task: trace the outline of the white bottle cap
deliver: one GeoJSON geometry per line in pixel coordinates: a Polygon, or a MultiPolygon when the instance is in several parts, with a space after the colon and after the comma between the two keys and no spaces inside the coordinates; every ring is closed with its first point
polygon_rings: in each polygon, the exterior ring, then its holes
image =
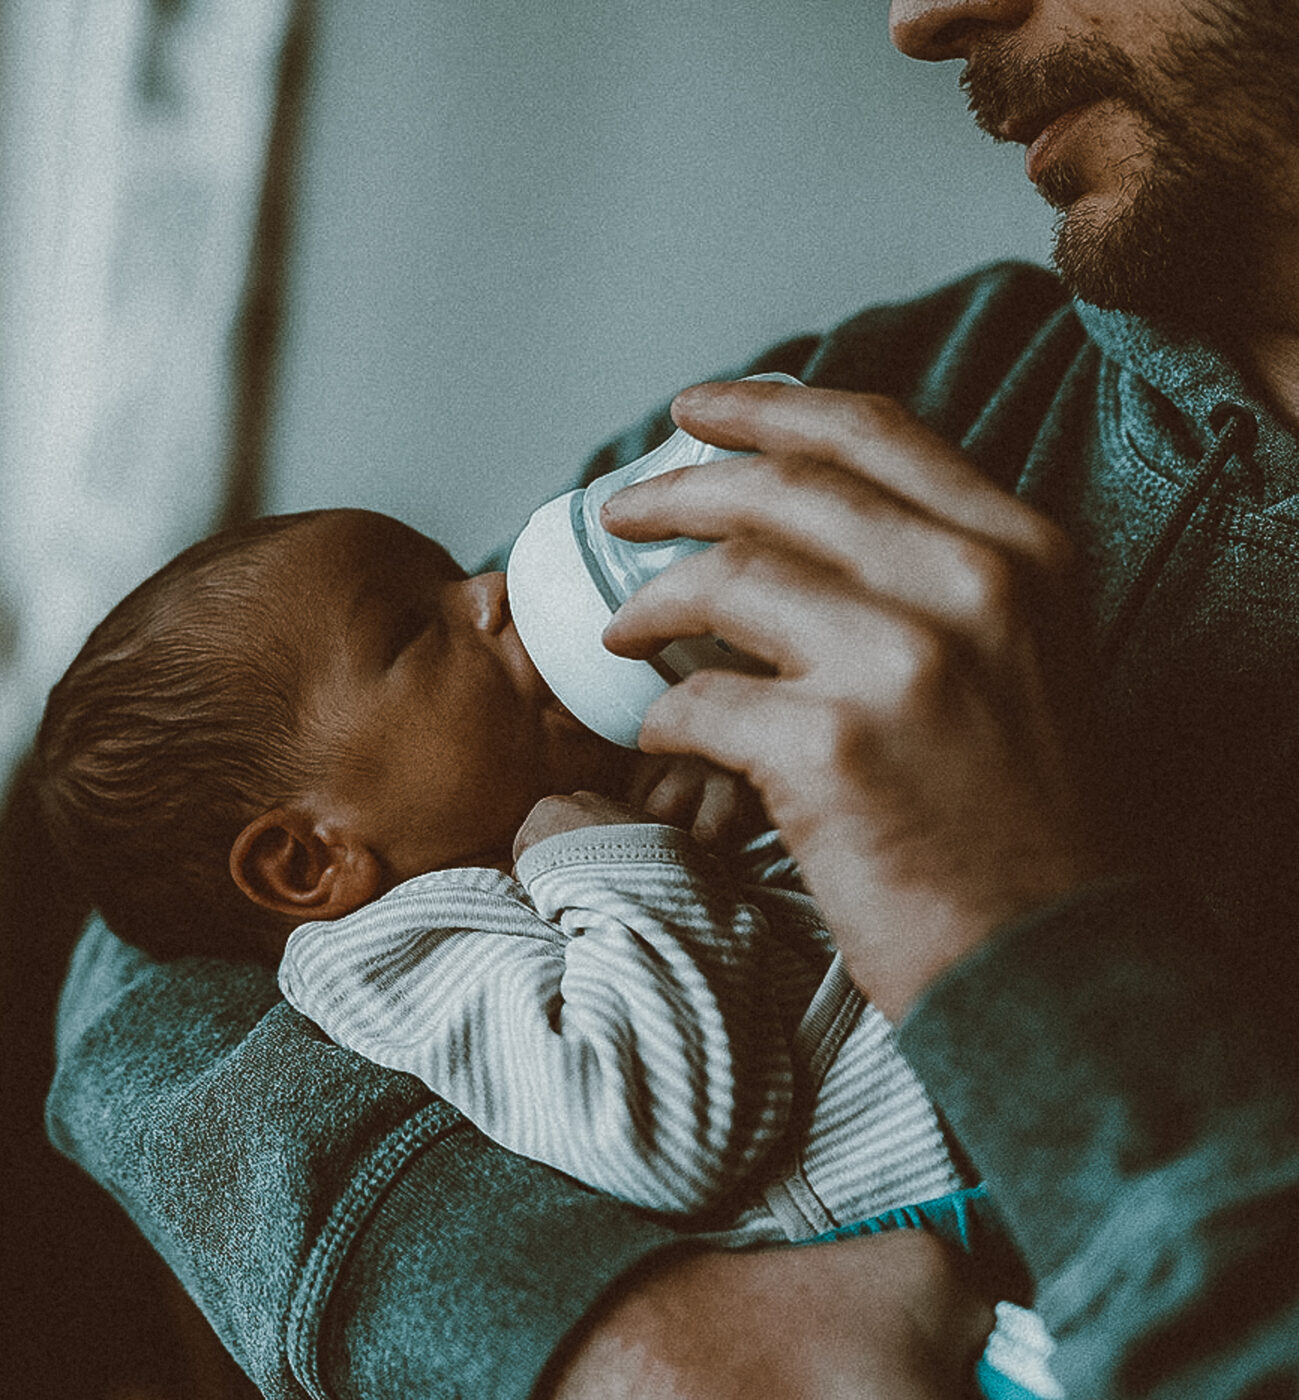
{"type": "Polygon", "coordinates": [[[573,529],[573,510],[580,510],[581,489],[556,498],[537,509],[514,543],[507,565],[507,584],[512,615],[522,643],[547,685],[580,722],[611,742],[634,749],[645,712],[654,700],[667,689],[668,681],[648,662],[617,657],[603,647],[601,636],[613,613],[590,574],[573,529]]]}

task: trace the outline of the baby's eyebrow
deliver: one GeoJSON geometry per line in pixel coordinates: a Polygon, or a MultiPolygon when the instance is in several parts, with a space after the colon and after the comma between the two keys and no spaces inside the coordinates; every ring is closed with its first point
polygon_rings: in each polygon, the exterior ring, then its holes
{"type": "Polygon", "coordinates": [[[354,591],[343,616],[344,634],[353,645],[378,637],[380,658],[385,665],[390,664],[396,653],[392,648],[395,634],[402,629],[409,607],[395,606],[391,586],[385,587],[383,581],[372,577],[354,591]],[[381,619],[382,625],[375,628],[376,613],[381,619]]]}
{"type": "Polygon", "coordinates": [[[438,612],[437,608],[427,601],[411,600],[407,605],[394,614],[394,621],[386,649],[385,664],[390,667],[404,649],[430,626],[438,612]]]}
{"type": "Polygon", "coordinates": [[[350,629],[374,603],[383,602],[386,590],[376,581],[372,579],[362,585],[353,592],[346,614],[346,624],[350,629]]]}

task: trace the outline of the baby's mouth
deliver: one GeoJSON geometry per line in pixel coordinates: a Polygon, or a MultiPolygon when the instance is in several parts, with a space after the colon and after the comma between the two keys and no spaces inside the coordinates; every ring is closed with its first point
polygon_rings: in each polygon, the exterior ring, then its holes
{"type": "Polygon", "coordinates": [[[563,727],[579,731],[585,730],[586,726],[569,710],[547,686],[548,699],[544,703],[543,708],[555,715],[563,727]]]}

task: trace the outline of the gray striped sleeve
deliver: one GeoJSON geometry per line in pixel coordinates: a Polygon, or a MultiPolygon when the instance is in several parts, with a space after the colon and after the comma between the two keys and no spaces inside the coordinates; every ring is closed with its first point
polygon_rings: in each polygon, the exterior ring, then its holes
{"type": "Polygon", "coordinates": [[[708,859],[680,844],[689,839],[667,827],[592,828],[537,844],[519,864],[530,893],[500,872],[476,869],[436,872],[416,878],[344,920],[299,926],[290,939],[279,972],[284,996],[338,1042],[385,1066],[414,1073],[505,1147],[549,1164],[616,1196],[657,1211],[693,1214],[709,1209],[758,1166],[784,1134],[790,1110],[792,1070],[767,979],[760,918],[708,859]]]}

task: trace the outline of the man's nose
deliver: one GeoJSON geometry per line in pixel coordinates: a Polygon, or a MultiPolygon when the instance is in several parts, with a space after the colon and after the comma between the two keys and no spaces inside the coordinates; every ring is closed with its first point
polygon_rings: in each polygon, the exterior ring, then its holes
{"type": "Polygon", "coordinates": [[[927,61],[968,58],[971,48],[981,35],[993,30],[1008,32],[1023,24],[1037,0],[892,0],[889,18],[891,39],[895,47],[908,56],[927,61]]]}

